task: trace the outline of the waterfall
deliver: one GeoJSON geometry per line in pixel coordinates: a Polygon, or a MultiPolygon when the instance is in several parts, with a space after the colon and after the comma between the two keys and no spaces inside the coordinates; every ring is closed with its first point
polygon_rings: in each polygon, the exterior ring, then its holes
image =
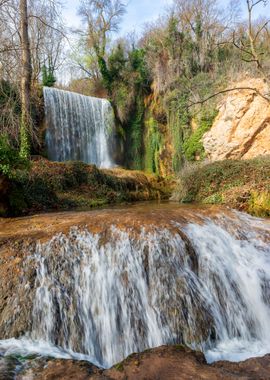
{"type": "Polygon", "coordinates": [[[44,91],[45,113],[47,129],[46,134],[46,141],[49,159],[56,161],[79,160],[88,163],[94,164],[100,167],[104,167],[108,168],[113,166],[113,162],[110,152],[110,145],[113,141],[114,120],[112,108],[108,100],[85,96],[72,92],[51,88],[45,87],[44,91]]]}
{"type": "MultiPolygon", "coordinates": [[[[231,215],[221,214],[215,217],[197,216],[185,224],[173,218],[167,226],[149,225],[139,227],[113,225],[99,232],[83,227],[72,227],[69,232],[56,235],[49,242],[39,243],[35,249],[36,277],[31,329],[26,337],[31,341],[53,346],[62,348],[64,353],[80,353],[85,358],[104,367],[108,367],[122,360],[130,354],[166,344],[182,343],[204,352],[209,362],[221,359],[242,360],[252,356],[263,355],[270,351],[270,226],[268,222],[235,212],[231,215]]],[[[24,339],[19,345],[28,346],[24,339]]]]}

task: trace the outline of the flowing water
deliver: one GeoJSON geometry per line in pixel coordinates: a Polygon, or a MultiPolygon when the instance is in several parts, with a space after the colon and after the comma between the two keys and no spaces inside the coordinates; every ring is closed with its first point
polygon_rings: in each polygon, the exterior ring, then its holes
{"type": "Polygon", "coordinates": [[[35,260],[37,266],[31,328],[21,340],[12,339],[0,342],[0,350],[6,354],[17,352],[51,352],[51,356],[85,358],[103,367],[109,367],[132,353],[167,344],[183,343],[204,352],[209,362],[224,359],[236,361],[270,353],[270,221],[255,218],[236,212],[221,210],[213,214],[207,211],[183,209],[175,206],[149,210],[126,209],[113,211],[99,215],[89,213],[92,225],[74,226],[64,233],[58,233],[48,241],[38,243],[31,258],[35,260]]]}
{"type": "Polygon", "coordinates": [[[100,167],[104,167],[108,168],[114,166],[110,151],[110,146],[113,142],[114,136],[114,123],[113,110],[108,100],[86,96],[71,92],[52,88],[44,87],[44,96],[46,123],[47,127],[46,140],[49,159],[56,161],[79,160],[88,163],[95,164],[100,167]]]}

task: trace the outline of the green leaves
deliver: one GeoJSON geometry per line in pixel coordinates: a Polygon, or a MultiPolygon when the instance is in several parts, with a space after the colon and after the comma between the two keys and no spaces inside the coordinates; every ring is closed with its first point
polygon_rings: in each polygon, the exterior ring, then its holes
{"type": "Polygon", "coordinates": [[[21,169],[26,169],[29,165],[29,161],[22,157],[20,157],[19,153],[16,149],[12,147],[6,134],[2,135],[0,135],[0,173],[8,177],[9,178],[14,178],[16,174],[16,170],[21,169]]]}

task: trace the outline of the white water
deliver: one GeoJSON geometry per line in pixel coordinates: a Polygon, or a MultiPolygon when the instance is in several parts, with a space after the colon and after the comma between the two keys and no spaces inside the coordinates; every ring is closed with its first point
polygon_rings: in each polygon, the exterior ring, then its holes
{"type": "Polygon", "coordinates": [[[44,96],[46,123],[47,127],[46,140],[49,159],[56,161],[79,160],[88,163],[95,164],[100,167],[104,167],[108,168],[114,166],[109,150],[110,143],[113,139],[114,124],[113,111],[108,100],[85,96],[72,92],[51,88],[44,87],[44,96]]]}
{"type": "Polygon", "coordinates": [[[38,246],[35,256],[38,266],[32,328],[26,340],[1,341],[0,350],[11,352],[25,350],[41,352],[43,347],[45,354],[51,350],[51,356],[77,357],[73,352],[80,352],[86,359],[107,368],[133,353],[164,344],[183,343],[204,351],[209,362],[222,359],[237,361],[254,356],[260,356],[270,352],[270,227],[268,222],[236,213],[234,219],[221,214],[219,218],[204,218],[204,222],[199,224],[191,223],[182,227],[175,220],[170,223],[179,233],[169,227],[161,229],[153,226],[148,232],[143,229],[138,233],[132,229],[124,231],[114,227],[100,235],[75,228],[67,235],[60,234],[47,243],[38,246]]]}

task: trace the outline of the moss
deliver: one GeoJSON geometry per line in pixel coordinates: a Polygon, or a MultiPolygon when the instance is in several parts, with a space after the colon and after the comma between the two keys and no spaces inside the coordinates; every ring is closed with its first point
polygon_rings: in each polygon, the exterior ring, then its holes
{"type": "Polygon", "coordinates": [[[143,152],[143,124],[144,114],[145,110],[143,100],[140,96],[137,96],[136,103],[134,110],[129,123],[129,129],[127,133],[127,145],[126,149],[128,153],[128,167],[135,170],[142,170],[143,168],[142,160],[143,152]]]}
{"type": "Polygon", "coordinates": [[[159,176],[160,169],[159,171],[160,152],[161,154],[162,137],[159,131],[157,121],[151,116],[145,121],[146,129],[145,141],[144,143],[145,147],[144,168],[146,172],[158,174],[159,176]]]}
{"type": "Polygon", "coordinates": [[[155,176],[150,176],[138,171],[126,171],[121,169],[107,170],[99,170],[97,167],[79,162],[55,163],[43,159],[32,163],[31,169],[29,173],[23,171],[12,183],[12,190],[9,196],[9,200],[12,215],[18,215],[41,211],[54,209],[61,210],[99,207],[109,204],[131,201],[142,200],[168,199],[171,193],[171,187],[170,182],[155,176]]]}
{"type": "Polygon", "coordinates": [[[171,137],[170,139],[173,149],[172,164],[172,168],[173,172],[179,172],[183,166],[185,160],[184,157],[183,144],[185,140],[189,137],[190,133],[190,117],[187,106],[188,102],[188,94],[183,91],[176,90],[169,93],[164,101],[164,106],[167,112],[168,125],[171,137]]]}
{"type": "Polygon", "coordinates": [[[119,363],[115,365],[114,368],[118,371],[122,372],[124,370],[124,366],[123,363],[119,363]]]}
{"type": "Polygon", "coordinates": [[[250,198],[248,204],[248,211],[252,214],[258,216],[270,217],[270,192],[269,190],[261,191],[261,192],[254,190],[256,191],[251,191],[250,196],[250,198]]]}
{"type": "Polygon", "coordinates": [[[203,145],[202,140],[203,135],[210,129],[217,114],[217,111],[213,111],[211,112],[203,115],[198,122],[198,127],[184,143],[183,145],[183,149],[185,154],[185,156],[188,160],[193,161],[198,157],[202,160],[205,156],[205,153],[203,145]]]}

